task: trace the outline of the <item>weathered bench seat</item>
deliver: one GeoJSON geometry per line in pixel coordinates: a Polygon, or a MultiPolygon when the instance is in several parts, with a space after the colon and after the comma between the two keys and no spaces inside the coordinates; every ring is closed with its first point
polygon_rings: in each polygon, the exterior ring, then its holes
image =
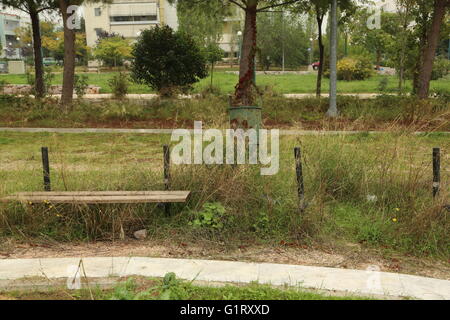
{"type": "Polygon", "coordinates": [[[181,203],[186,201],[191,191],[94,191],[87,191],[65,192],[53,191],[55,192],[21,192],[0,199],[0,202],[6,202],[15,201],[33,203],[73,204],[105,204],[109,203],[114,204],[141,203],[181,203]]]}

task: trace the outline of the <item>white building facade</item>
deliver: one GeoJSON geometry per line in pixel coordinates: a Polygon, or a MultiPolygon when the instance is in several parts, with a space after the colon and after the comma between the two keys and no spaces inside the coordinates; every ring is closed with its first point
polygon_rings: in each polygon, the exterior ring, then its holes
{"type": "MultiPolygon", "coordinates": [[[[95,47],[99,36],[102,32],[115,33],[133,41],[138,37],[141,31],[151,28],[157,25],[167,25],[176,30],[178,27],[178,21],[176,7],[172,5],[166,0],[114,0],[111,4],[91,3],[87,3],[83,5],[83,11],[86,27],[86,40],[89,47],[95,47]]],[[[90,63],[95,65],[95,62],[90,63]]]]}

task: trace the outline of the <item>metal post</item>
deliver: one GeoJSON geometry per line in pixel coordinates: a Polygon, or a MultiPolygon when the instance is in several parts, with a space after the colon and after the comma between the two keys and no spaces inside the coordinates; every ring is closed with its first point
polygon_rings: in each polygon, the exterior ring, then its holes
{"type": "Polygon", "coordinates": [[[440,185],[440,148],[434,148],[433,151],[433,196],[434,198],[438,196],[439,195],[440,185]]]}
{"type": "MultiPolygon", "coordinates": [[[[170,189],[170,149],[168,145],[164,145],[163,147],[164,161],[164,187],[166,191],[170,189]]],[[[165,203],[164,206],[166,215],[170,215],[170,203],[165,203]]]]}
{"type": "Polygon", "coordinates": [[[41,150],[42,158],[43,170],[44,186],[44,190],[49,192],[50,190],[51,192],[50,172],[49,164],[48,149],[47,147],[42,147],[41,150]]]}
{"type": "Polygon", "coordinates": [[[326,116],[333,117],[338,117],[337,102],[337,27],[337,0],[333,0],[331,7],[331,24],[330,29],[331,33],[330,42],[330,97],[329,101],[330,105],[326,116]]]}
{"type": "Polygon", "coordinates": [[[303,174],[301,158],[301,149],[297,146],[294,150],[295,159],[296,167],[297,189],[299,200],[299,211],[303,212],[306,207],[305,204],[304,185],[303,174]]]}

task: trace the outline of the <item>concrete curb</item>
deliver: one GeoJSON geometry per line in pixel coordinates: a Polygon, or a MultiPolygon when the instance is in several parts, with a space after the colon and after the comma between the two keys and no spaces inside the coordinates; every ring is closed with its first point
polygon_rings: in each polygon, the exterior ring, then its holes
{"type": "MultiPolygon", "coordinates": [[[[395,94],[390,94],[368,93],[338,93],[338,97],[339,96],[353,97],[361,99],[374,99],[380,96],[386,95],[393,96],[398,96],[395,94]]],[[[159,98],[159,94],[153,94],[127,94],[125,99],[134,100],[150,100],[154,99],[159,98]]],[[[316,94],[312,93],[293,93],[289,94],[283,94],[282,97],[289,99],[305,99],[316,98],[316,94]]],[[[103,93],[101,94],[88,94],[84,95],[82,99],[87,100],[98,100],[113,99],[113,94],[107,93],[103,93]]],[[[194,99],[200,97],[200,94],[192,94],[188,95],[179,95],[178,99],[194,99]]],[[[60,99],[61,94],[56,94],[54,95],[50,95],[51,98],[60,99]]],[[[321,98],[328,98],[329,94],[325,93],[321,94],[321,98]]],[[[76,94],[74,94],[74,98],[76,98],[76,94]]],[[[30,97],[34,97],[32,94],[30,97]]]]}
{"type": "Polygon", "coordinates": [[[450,281],[393,273],[379,272],[374,268],[367,271],[277,264],[203,260],[171,259],[136,257],[112,257],[108,258],[59,258],[37,259],[6,259],[0,260],[0,281],[15,280],[40,277],[50,279],[73,278],[75,273],[84,275],[85,270],[87,278],[101,278],[134,276],[155,277],[162,277],[169,272],[174,272],[180,279],[211,282],[240,283],[248,283],[255,281],[266,284],[300,286],[304,288],[344,292],[351,294],[364,295],[381,295],[395,297],[408,297],[427,300],[433,299],[450,300],[450,281]],[[81,260],[84,268],[78,268],[81,260]]]}

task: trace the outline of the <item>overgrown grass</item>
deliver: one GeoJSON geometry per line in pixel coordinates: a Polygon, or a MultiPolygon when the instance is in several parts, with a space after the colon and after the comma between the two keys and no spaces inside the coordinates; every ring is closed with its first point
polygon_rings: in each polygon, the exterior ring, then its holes
{"type": "MultiPolygon", "coordinates": [[[[130,237],[135,230],[147,228],[152,238],[159,239],[170,237],[174,241],[205,240],[223,243],[258,242],[272,244],[287,243],[304,244],[319,243],[335,246],[350,242],[394,252],[400,252],[421,256],[431,255],[445,259],[450,258],[450,220],[447,212],[443,207],[449,200],[448,136],[441,134],[415,136],[399,133],[295,137],[282,137],[280,149],[280,172],[273,176],[260,176],[259,166],[172,166],[172,190],[191,190],[192,194],[187,204],[172,205],[173,215],[167,218],[162,208],[156,205],[101,205],[93,206],[0,204],[0,237],[13,237],[27,241],[46,240],[68,241],[75,240],[107,240],[120,238],[123,229],[130,237]],[[305,212],[298,212],[293,154],[293,146],[301,146],[303,151],[307,207],[305,212]],[[432,200],[431,148],[437,146],[442,147],[442,192],[438,199],[432,200]],[[221,223],[189,223],[200,217],[212,216],[221,223]],[[207,212],[204,207],[205,202],[211,204],[207,212]],[[225,214],[221,214],[219,204],[225,208],[225,214]]],[[[54,190],[162,190],[162,145],[169,142],[170,136],[113,134],[44,134],[0,133],[0,194],[9,194],[14,192],[42,190],[42,171],[39,152],[41,145],[50,147],[52,185],[54,190]]]]}
{"type": "MultiPolygon", "coordinates": [[[[69,110],[63,112],[57,101],[50,99],[39,101],[33,99],[8,96],[0,96],[0,126],[51,127],[106,127],[169,128],[192,127],[195,120],[217,127],[226,127],[228,120],[228,101],[226,96],[207,95],[198,99],[156,99],[148,101],[117,101],[111,100],[100,102],[79,101],[69,110]]],[[[269,90],[260,102],[263,109],[263,120],[267,127],[294,127],[303,129],[360,130],[390,130],[401,127],[404,129],[422,131],[450,131],[450,100],[443,98],[420,101],[413,98],[389,96],[381,96],[375,99],[363,100],[352,97],[339,97],[337,105],[342,115],[336,120],[327,119],[324,115],[328,107],[328,99],[305,99],[297,100],[283,98],[269,90]]]]}
{"type": "MultiPolygon", "coordinates": [[[[305,74],[301,75],[289,74],[284,75],[257,75],[257,84],[260,86],[270,86],[281,93],[315,93],[316,85],[316,74],[305,74]]],[[[338,85],[338,93],[380,93],[379,86],[380,82],[387,77],[388,81],[385,92],[396,92],[398,81],[395,76],[375,76],[367,80],[361,81],[340,81],[338,85]]],[[[238,75],[227,73],[223,71],[216,71],[214,75],[214,85],[220,88],[223,93],[232,93],[238,80],[238,75]]],[[[103,73],[85,73],[88,77],[88,84],[92,85],[101,86],[101,93],[111,93],[112,91],[107,82],[117,73],[111,72],[103,73]]],[[[0,80],[5,80],[9,83],[14,84],[27,84],[26,75],[0,75],[0,80]]],[[[436,90],[450,92],[450,81],[447,79],[442,79],[431,82],[431,89],[436,90]]],[[[148,86],[131,83],[129,93],[154,93],[148,86]]],[[[194,92],[200,92],[209,85],[209,78],[205,78],[195,85],[194,92]]],[[[52,84],[62,84],[62,73],[56,73],[52,84]]],[[[328,92],[329,88],[329,80],[325,78],[323,81],[323,93],[328,92]]],[[[406,92],[411,92],[411,81],[407,81],[405,88],[406,92]]]]}
{"type": "Polygon", "coordinates": [[[341,296],[315,292],[293,287],[276,288],[268,285],[263,285],[256,283],[252,283],[248,285],[229,285],[218,287],[203,285],[204,286],[196,285],[191,282],[178,280],[175,275],[169,273],[162,279],[152,279],[130,278],[117,284],[113,289],[104,289],[96,288],[71,291],[63,289],[54,289],[46,292],[32,291],[16,291],[1,293],[4,296],[20,300],[26,300],[30,299],[37,300],[113,300],[370,300],[368,298],[352,295],[341,296]]]}

